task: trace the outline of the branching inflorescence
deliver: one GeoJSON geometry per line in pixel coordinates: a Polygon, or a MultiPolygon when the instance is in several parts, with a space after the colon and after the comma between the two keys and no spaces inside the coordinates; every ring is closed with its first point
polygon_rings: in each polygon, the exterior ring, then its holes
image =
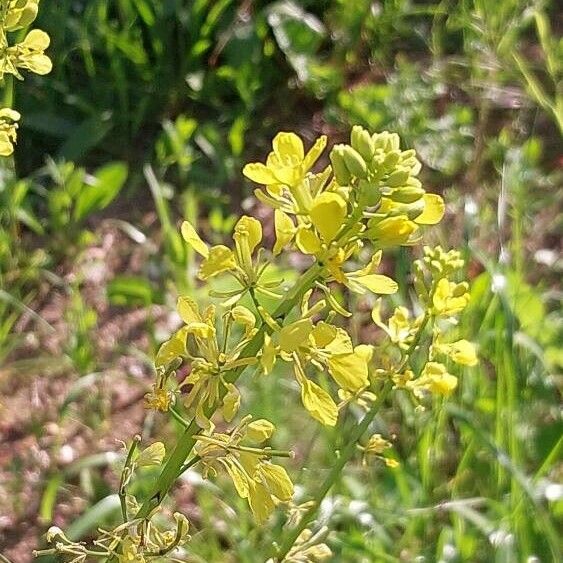
{"type": "Polygon", "coordinates": [[[262,186],[254,192],[258,201],[274,209],[276,241],[271,252],[263,246],[262,223],[252,216],[242,216],[234,228],[233,246],[206,244],[192,225],[184,221],[181,231],[186,242],[202,257],[198,277],[209,286],[214,303],[202,308],[190,296],[180,296],[177,306],[183,325],[159,350],[155,359],[156,381],[146,397],[146,407],[175,418],[185,429],[167,456],[160,441],[139,452],[135,439],[128,452],[120,488],[123,523],[111,531],[102,530],[92,548],[70,541],[59,529],[51,529],[49,538],[55,545],[47,552],[65,554],[75,562],[102,556],[112,561],[145,561],[175,553],[181,544],[189,552],[188,520],[176,513],[169,530],[160,530],[152,521],[178,477],[188,468],[199,466],[206,479],[223,472],[230,477],[239,496],[246,499],[258,524],[264,524],[278,505],[291,509],[285,533],[271,554],[271,561],[319,561],[331,555],[320,531],[313,533],[308,527],[324,497],[339,477],[348,461],[360,452],[364,462],[378,458],[392,468],[399,463],[387,453],[392,444],[378,433],[366,437],[373,419],[391,391],[407,393],[422,407],[427,395],[448,396],[455,388],[458,380],[446,367],[451,364],[474,365],[477,360],[473,345],[465,340],[452,341],[447,332],[468,302],[468,285],[456,279],[463,265],[458,252],[424,247],[422,257],[413,263],[413,286],[417,295],[417,315],[401,305],[386,317],[381,296],[398,292],[396,281],[378,271],[385,251],[391,247],[419,245],[424,227],[438,223],[445,212],[442,197],[426,193],[417,177],[421,167],[413,150],[401,150],[399,136],[386,132],[372,134],[360,127],[353,127],[350,144],[335,145],[330,152],[330,164],[319,172],[312,172],[328,142],[321,136],[306,153],[301,139],[293,133],[278,133],[265,163],[251,163],[242,170],[246,177],[262,186]],[[233,427],[228,428],[243,409],[244,399],[239,377],[248,369],[259,376],[293,375],[305,412],[321,424],[334,427],[352,403],[366,413],[345,438],[345,446],[316,495],[301,508],[292,505],[293,484],[279,460],[292,454],[270,447],[275,430],[273,423],[245,414],[233,427]],[[345,319],[353,314],[351,294],[372,295],[372,319],[382,335],[378,342],[356,342],[346,329],[345,319]],[[295,253],[303,254],[310,265],[291,287],[272,277],[278,257],[295,253]],[[163,467],[149,496],[139,500],[127,491],[129,483],[145,464],[163,467]],[[180,383],[176,373],[181,366],[188,367],[188,375],[180,383]],[[213,289],[213,279],[222,276],[221,290],[213,289]]]}

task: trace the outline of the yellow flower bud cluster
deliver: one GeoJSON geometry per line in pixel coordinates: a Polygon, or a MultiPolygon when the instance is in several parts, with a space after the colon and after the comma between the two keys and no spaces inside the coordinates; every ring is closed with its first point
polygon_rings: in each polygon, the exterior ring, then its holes
{"type": "Polygon", "coordinates": [[[426,193],[417,177],[421,167],[413,150],[401,150],[399,136],[386,132],[372,134],[356,125],[352,130],[350,144],[336,144],[329,153],[330,165],[315,174],[311,169],[320,158],[327,142],[326,137],[320,137],[306,154],[302,139],[293,133],[280,133],[273,139],[273,149],[264,163],[252,163],[245,166],[243,172],[249,179],[265,187],[254,192],[259,200],[275,209],[276,243],[274,247],[275,256],[284,250],[296,250],[312,257],[326,268],[326,280],[339,282],[358,294],[367,291],[383,294],[394,293],[397,285],[373,272],[379,263],[380,255],[364,269],[351,274],[343,270],[344,263],[355,256],[368,244],[374,251],[396,245],[412,245],[420,239],[420,226],[438,223],[444,214],[444,203],[440,196],[426,193]]]}
{"type": "Polygon", "coordinates": [[[380,378],[390,376],[396,388],[402,388],[410,391],[417,399],[421,399],[428,393],[447,397],[457,386],[457,377],[451,374],[442,362],[448,360],[461,366],[474,366],[478,363],[475,345],[464,339],[451,342],[448,333],[450,328],[455,327],[457,322],[456,318],[469,302],[468,283],[462,282],[458,283],[452,280],[465,265],[458,251],[445,251],[438,246],[433,248],[424,247],[422,259],[414,261],[414,282],[424,313],[413,319],[404,307],[398,307],[385,323],[381,319],[381,302],[377,301],[372,313],[372,318],[377,326],[383,329],[391,343],[401,349],[401,354],[397,355],[395,365],[375,371],[380,378]],[[411,357],[417,350],[417,345],[421,330],[428,324],[432,327],[430,342],[422,369],[417,376],[410,366],[411,357]]]}
{"type": "MultiPolygon", "coordinates": [[[[45,32],[37,29],[29,31],[21,42],[11,45],[7,34],[28,27],[37,17],[39,0],[0,0],[0,83],[6,74],[10,74],[19,79],[24,79],[19,70],[23,69],[42,75],[48,74],[52,69],[52,62],[45,52],[50,43],[50,38],[45,32]]],[[[0,156],[8,156],[12,155],[17,138],[17,122],[21,117],[19,113],[9,108],[0,108],[0,156]]]]}

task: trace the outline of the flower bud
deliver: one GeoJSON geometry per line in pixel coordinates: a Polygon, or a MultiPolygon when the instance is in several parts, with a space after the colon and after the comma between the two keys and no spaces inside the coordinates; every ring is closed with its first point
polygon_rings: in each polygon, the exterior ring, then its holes
{"type": "Polygon", "coordinates": [[[334,175],[337,182],[342,186],[346,186],[350,184],[351,176],[346,165],[344,158],[343,149],[346,145],[335,145],[330,153],[330,158],[334,175]]]}
{"type": "Polygon", "coordinates": [[[360,154],[354,149],[350,146],[346,145],[343,148],[343,157],[347,168],[350,173],[354,176],[361,179],[365,179],[367,175],[367,168],[366,163],[360,154]]]}
{"type": "Polygon", "coordinates": [[[360,205],[367,208],[375,206],[381,199],[381,193],[377,186],[365,180],[361,180],[359,183],[360,205]]]}
{"type": "Polygon", "coordinates": [[[408,186],[394,189],[388,197],[394,201],[400,203],[410,204],[415,202],[422,198],[426,190],[420,188],[408,186]]]}
{"type": "Polygon", "coordinates": [[[409,170],[402,168],[403,169],[398,169],[391,173],[386,182],[387,185],[391,187],[399,187],[405,185],[409,177],[409,170]]]}
{"type": "Polygon", "coordinates": [[[392,169],[396,166],[400,159],[400,155],[399,151],[391,151],[387,153],[383,162],[383,168],[387,170],[391,170],[392,169]]]}
{"type": "Polygon", "coordinates": [[[374,143],[371,136],[365,129],[360,126],[353,126],[351,134],[351,146],[361,155],[364,160],[368,162],[372,159],[375,149],[374,143]]]}
{"type": "Polygon", "coordinates": [[[161,465],[166,453],[164,444],[161,442],[155,442],[143,450],[139,455],[136,460],[138,466],[140,467],[157,466],[161,465]]]}
{"type": "Polygon", "coordinates": [[[261,443],[265,441],[271,437],[275,429],[274,425],[269,421],[265,419],[260,419],[251,422],[247,428],[247,435],[249,439],[256,442],[261,443]]]}

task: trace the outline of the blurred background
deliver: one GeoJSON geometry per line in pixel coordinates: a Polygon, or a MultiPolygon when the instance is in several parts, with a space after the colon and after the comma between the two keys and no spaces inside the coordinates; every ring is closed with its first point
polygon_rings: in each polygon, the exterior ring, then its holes
{"type": "MultiPolygon", "coordinates": [[[[54,72],[18,84],[15,105],[23,115],[16,154],[17,179],[0,174],[0,552],[16,563],[27,563],[49,525],[67,526],[72,538],[87,538],[97,525],[117,521],[120,442],[139,432],[172,436],[180,429],[145,414],[141,401],[153,379],[153,354],[176,326],[176,295],[188,292],[205,302],[206,294],[195,282],[193,258],[178,234],[182,218],[190,219],[209,242],[224,241],[242,210],[260,217],[271,240],[269,211],[247,199],[253,189],[240,173],[245,162],[264,159],[277,130],[295,131],[309,142],[324,132],[334,143],[346,139],[353,124],[399,133],[405,146],[418,150],[426,190],[443,194],[448,206],[444,223],[429,233],[428,241],[463,250],[473,298],[460,323],[464,336],[478,344],[481,364],[461,374],[460,386],[451,400],[419,413],[409,399],[397,393],[377,421],[377,431],[392,438],[400,468],[354,465],[323,506],[321,522],[330,521],[334,561],[546,562],[559,560],[563,501],[560,403],[562,355],[561,274],[563,90],[563,19],[554,2],[527,0],[383,0],[251,1],[213,0],[62,0],[42,3],[37,26],[50,33],[54,72]]],[[[190,472],[176,490],[173,501],[192,521],[192,562],[258,562],[272,543],[267,529],[256,529],[245,505],[227,481],[203,482],[190,472]]],[[[248,378],[245,409],[271,419],[280,427],[280,441],[297,451],[291,474],[303,485],[297,495],[302,501],[330,466],[340,437],[310,420],[275,377],[256,385],[248,378]]],[[[402,249],[389,257],[388,269],[408,288],[411,250],[402,249]]],[[[369,322],[369,304],[358,302],[353,322],[358,335],[369,322]]],[[[296,275],[296,264],[281,265],[287,280],[296,275]]],[[[152,477],[135,485],[141,495],[152,477]]],[[[407,289],[395,301],[409,302],[407,289]]]]}

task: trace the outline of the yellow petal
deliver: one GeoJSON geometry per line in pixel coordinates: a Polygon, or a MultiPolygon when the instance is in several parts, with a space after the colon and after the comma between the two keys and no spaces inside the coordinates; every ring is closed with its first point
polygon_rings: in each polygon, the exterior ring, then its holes
{"type": "Polygon", "coordinates": [[[287,214],[277,208],[275,211],[274,217],[276,240],[273,250],[274,255],[280,254],[285,247],[291,242],[295,235],[296,229],[292,220],[287,214]]]}
{"type": "Polygon", "coordinates": [[[325,346],[326,350],[332,355],[341,355],[352,354],[354,350],[352,342],[350,336],[343,328],[337,327],[335,333],[333,340],[325,346]]]}
{"type": "Polygon", "coordinates": [[[262,239],[262,224],[256,219],[249,216],[242,216],[237,223],[235,227],[235,234],[244,235],[248,236],[248,242],[251,255],[262,239]]]}
{"type": "Polygon", "coordinates": [[[50,42],[50,38],[48,34],[43,31],[38,29],[34,29],[27,34],[22,44],[26,47],[34,51],[43,51],[49,47],[50,42]]]}
{"type": "Polygon", "coordinates": [[[289,132],[280,132],[275,137],[272,143],[274,151],[277,155],[281,156],[283,161],[288,157],[296,163],[296,164],[302,161],[304,157],[304,150],[303,143],[299,137],[295,133],[289,132]]]}
{"type": "Polygon", "coordinates": [[[371,274],[363,276],[355,277],[352,279],[375,294],[392,294],[396,293],[398,289],[398,285],[394,280],[387,276],[378,274],[371,274]]]}
{"type": "Polygon", "coordinates": [[[320,252],[321,248],[321,242],[317,235],[311,230],[304,227],[297,230],[296,239],[296,244],[299,250],[305,254],[316,254],[320,252]]]}
{"type": "Polygon", "coordinates": [[[327,323],[320,321],[314,328],[312,332],[316,347],[320,348],[324,348],[332,342],[333,342],[337,334],[337,330],[334,326],[327,323]]]}
{"type": "Polygon", "coordinates": [[[50,73],[52,69],[52,62],[50,58],[42,53],[34,53],[26,58],[26,65],[28,69],[37,74],[41,75],[45,75],[50,73]]]}
{"type": "Polygon", "coordinates": [[[329,426],[335,426],[338,418],[338,409],[336,404],[327,392],[315,383],[306,378],[302,378],[300,382],[301,386],[301,395],[303,404],[312,417],[323,424],[329,426]]]}
{"type": "Polygon", "coordinates": [[[307,171],[312,168],[324,150],[326,146],[327,142],[327,136],[323,135],[317,139],[314,144],[304,157],[303,162],[303,168],[307,171]]]}
{"type": "Polygon", "coordinates": [[[341,388],[354,392],[360,390],[368,385],[368,367],[365,357],[359,353],[348,354],[350,355],[336,356],[328,359],[329,372],[341,388]]]}
{"type": "Polygon", "coordinates": [[[199,273],[200,279],[205,280],[226,271],[232,270],[236,268],[236,264],[233,253],[231,250],[223,245],[218,245],[210,248],[208,257],[206,259],[201,265],[199,273]]]}
{"type": "Polygon", "coordinates": [[[347,214],[347,208],[346,201],[338,194],[331,192],[324,192],[315,198],[310,211],[311,220],[325,242],[331,242],[335,237],[342,225],[347,214]]]}
{"type": "Polygon", "coordinates": [[[202,318],[199,313],[199,309],[197,303],[192,299],[186,296],[179,296],[177,303],[177,310],[184,323],[188,325],[193,323],[202,322],[202,318]]]}
{"type": "Polygon", "coordinates": [[[297,350],[300,346],[307,345],[309,337],[313,327],[311,319],[302,319],[283,327],[279,333],[279,340],[281,349],[285,352],[292,353],[297,350]]]}
{"type": "Polygon", "coordinates": [[[155,442],[143,450],[139,455],[136,460],[137,465],[141,467],[154,466],[162,465],[161,464],[164,459],[166,453],[164,444],[161,442],[155,442]]]}
{"type": "Polygon", "coordinates": [[[183,221],[181,228],[181,233],[185,241],[198,253],[205,258],[207,258],[209,254],[209,250],[207,245],[200,237],[197,233],[193,226],[187,221],[183,221]]]}
{"type": "Polygon", "coordinates": [[[284,468],[278,465],[270,463],[264,463],[260,465],[260,473],[264,480],[267,487],[270,491],[272,495],[282,501],[289,501],[293,497],[294,491],[293,484],[284,468]]]}
{"type": "Polygon", "coordinates": [[[0,131],[0,156],[10,156],[14,151],[14,147],[11,140],[6,132],[0,131]]]}
{"type": "Polygon", "coordinates": [[[268,167],[261,163],[248,163],[243,169],[243,174],[252,181],[263,185],[276,184],[277,180],[272,170],[271,171],[268,167]]]}
{"type": "Polygon", "coordinates": [[[160,367],[165,366],[177,358],[186,354],[185,346],[187,334],[187,327],[183,327],[173,335],[172,338],[162,344],[157,353],[155,360],[155,366],[160,367]]]}
{"type": "Polygon", "coordinates": [[[215,328],[207,323],[201,322],[197,322],[186,325],[187,333],[191,334],[198,338],[205,340],[211,338],[215,335],[215,328]]]}
{"type": "Polygon", "coordinates": [[[228,422],[232,421],[236,415],[239,409],[241,401],[241,396],[239,390],[232,384],[228,384],[228,391],[224,397],[222,407],[222,412],[224,419],[228,422]]]}
{"type": "Polygon", "coordinates": [[[276,168],[274,171],[277,182],[283,184],[290,186],[295,186],[301,182],[304,176],[303,170],[302,166],[284,166],[276,168]]]}
{"type": "Polygon", "coordinates": [[[272,372],[276,361],[276,348],[272,342],[270,336],[266,334],[264,337],[264,342],[261,353],[260,358],[260,362],[265,374],[268,375],[272,372]]]}
{"type": "Polygon", "coordinates": [[[249,504],[255,519],[258,524],[264,524],[266,521],[273,511],[275,506],[270,493],[265,486],[254,481],[249,481],[249,496],[248,498],[249,504]]]}
{"type": "Polygon", "coordinates": [[[269,421],[265,419],[259,419],[249,423],[247,427],[247,437],[254,442],[261,443],[269,439],[272,435],[276,427],[269,421]]]}
{"type": "Polygon", "coordinates": [[[434,225],[440,222],[444,215],[445,211],[445,203],[441,196],[434,194],[425,194],[423,197],[424,205],[424,209],[421,215],[418,216],[415,220],[416,224],[427,225],[434,225]]]}
{"type": "Polygon", "coordinates": [[[227,457],[219,459],[220,463],[224,466],[233,482],[233,483],[238,494],[241,498],[247,498],[249,494],[249,483],[248,478],[246,475],[236,462],[227,457]]]}

